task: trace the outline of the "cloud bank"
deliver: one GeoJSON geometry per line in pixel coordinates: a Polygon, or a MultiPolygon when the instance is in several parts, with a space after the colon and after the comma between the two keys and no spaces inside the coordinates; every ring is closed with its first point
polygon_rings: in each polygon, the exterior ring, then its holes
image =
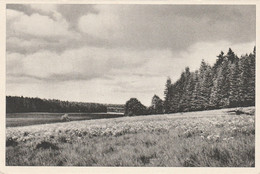
{"type": "Polygon", "coordinates": [[[116,5],[41,5],[37,4],[25,5],[9,4],[7,8],[7,45],[7,94],[14,95],[37,96],[45,98],[54,98],[78,101],[90,101],[114,103],[124,103],[129,97],[136,97],[148,105],[153,94],[157,94],[163,97],[164,84],[168,75],[175,81],[179,76],[187,65],[193,70],[197,69],[202,59],[212,64],[221,50],[226,52],[230,46],[238,55],[252,52],[255,42],[256,33],[255,26],[255,6],[249,5],[116,5]],[[32,93],[32,88],[38,90],[32,93]]]}

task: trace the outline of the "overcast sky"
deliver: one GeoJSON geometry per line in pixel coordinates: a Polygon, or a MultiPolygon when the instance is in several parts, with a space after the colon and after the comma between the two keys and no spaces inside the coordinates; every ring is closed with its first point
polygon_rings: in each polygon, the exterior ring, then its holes
{"type": "Polygon", "coordinates": [[[230,46],[238,56],[252,52],[256,40],[255,22],[255,6],[213,5],[209,6],[205,5],[7,5],[7,24],[7,50],[6,54],[7,66],[6,72],[7,82],[6,87],[7,95],[13,95],[75,101],[123,104],[132,97],[136,97],[145,105],[150,105],[152,96],[157,93],[162,99],[167,77],[171,77],[173,82],[178,79],[185,67],[189,66],[192,71],[199,68],[202,58],[212,66],[221,50],[226,53],[230,46]]]}

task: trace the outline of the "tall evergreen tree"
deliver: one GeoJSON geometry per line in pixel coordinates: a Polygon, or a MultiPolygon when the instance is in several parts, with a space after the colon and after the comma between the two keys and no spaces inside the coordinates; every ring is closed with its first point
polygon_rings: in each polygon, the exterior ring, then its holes
{"type": "Polygon", "coordinates": [[[165,87],[166,85],[164,93],[165,97],[164,104],[164,113],[169,113],[170,111],[171,94],[171,89],[172,83],[170,78],[168,78],[165,87]]]}
{"type": "Polygon", "coordinates": [[[190,97],[189,89],[190,91],[189,87],[190,88],[191,75],[189,67],[186,67],[184,72],[180,83],[182,83],[180,98],[179,105],[179,111],[185,111],[189,109],[190,107],[190,102],[189,102],[191,95],[190,97]]]}
{"type": "Polygon", "coordinates": [[[251,101],[250,103],[251,105],[255,105],[255,66],[256,62],[255,61],[256,51],[256,47],[254,47],[253,54],[252,53],[249,55],[249,59],[250,69],[251,76],[249,84],[249,92],[250,96],[249,97],[251,101]]]}
{"type": "Polygon", "coordinates": [[[206,76],[209,66],[203,59],[201,62],[201,63],[199,71],[199,75],[197,87],[199,87],[199,89],[197,89],[197,108],[199,108],[199,110],[204,109],[205,109],[205,101],[207,101],[207,96],[209,92],[207,91],[210,89],[206,89],[208,81],[209,81],[208,77],[206,78],[207,74],[206,76]]]}
{"type": "Polygon", "coordinates": [[[221,53],[217,56],[218,60],[217,58],[215,65],[214,63],[214,67],[218,68],[221,64],[222,65],[223,60],[224,62],[224,56],[225,58],[224,53],[222,50],[221,53]]]}
{"type": "Polygon", "coordinates": [[[241,72],[240,77],[240,91],[239,89],[240,105],[243,106],[247,106],[251,105],[251,96],[249,92],[250,92],[250,84],[249,82],[252,77],[251,74],[250,69],[250,65],[248,56],[241,58],[240,65],[241,72]]]}
{"type": "Polygon", "coordinates": [[[187,83],[185,91],[184,100],[183,98],[184,110],[182,111],[188,111],[192,110],[193,102],[192,104],[193,100],[193,94],[195,89],[196,83],[196,77],[195,73],[190,73],[188,80],[187,78],[187,83]]]}
{"type": "Polygon", "coordinates": [[[199,98],[200,90],[200,84],[198,71],[195,71],[194,76],[194,90],[192,91],[191,102],[191,110],[201,110],[201,106],[199,98]]]}
{"type": "Polygon", "coordinates": [[[231,71],[230,78],[230,96],[229,94],[230,107],[235,107],[239,105],[240,98],[239,97],[239,86],[240,88],[239,82],[239,78],[240,72],[239,68],[238,61],[236,61],[231,65],[230,70],[231,71]]]}
{"type": "Polygon", "coordinates": [[[219,78],[218,81],[219,81],[218,86],[220,94],[220,106],[221,108],[229,106],[230,102],[229,103],[230,86],[230,76],[229,78],[230,72],[230,68],[229,70],[230,65],[230,61],[226,58],[223,62],[221,67],[220,68],[221,72],[218,77],[219,78]]]}
{"type": "Polygon", "coordinates": [[[233,62],[238,60],[238,58],[232,50],[233,49],[229,48],[229,51],[228,51],[226,56],[229,62],[230,61],[231,63],[235,63],[233,62]]]}
{"type": "Polygon", "coordinates": [[[206,64],[204,64],[205,67],[202,68],[204,68],[204,72],[203,70],[201,75],[200,73],[201,78],[200,93],[200,99],[203,104],[201,106],[202,109],[208,109],[210,106],[210,99],[211,89],[213,85],[213,79],[210,65],[206,64]]]}

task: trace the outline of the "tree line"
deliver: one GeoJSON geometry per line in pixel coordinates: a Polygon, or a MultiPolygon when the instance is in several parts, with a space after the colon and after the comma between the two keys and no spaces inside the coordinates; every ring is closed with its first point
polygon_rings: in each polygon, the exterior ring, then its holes
{"type": "Polygon", "coordinates": [[[154,114],[171,113],[193,111],[197,111],[232,107],[255,106],[255,64],[256,48],[255,46],[252,53],[243,55],[239,58],[230,47],[226,54],[222,51],[217,57],[215,64],[211,66],[203,60],[201,62],[200,68],[194,72],[190,71],[189,67],[186,67],[178,80],[173,83],[170,78],[167,79],[164,92],[164,100],[161,99],[155,94],[152,99],[151,105],[147,108],[139,102],[135,97],[126,102],[125,109],[125,115],[133,115],[154,114]]]}
{"type": "Polygon", "coordinates": [[[6,112],[9,113],[33,112],[46,112],[61,113],[65,113],[70,112],[75,113],[86,112],[84,113],[103,112],[107,112],[107,108],[105,105],[96,103],[73,102],[72,102],[56,100],[51,100],[36,98],[23,97],[22,95],[21,97],[15,96],[7,96],[6,99],[6,112]]]}
{"type": "Polygon", "coordinates": [[[124,104],[105,104],[106,107],[107,105],[107,112],[111,112],[124,113],[124,104]]]}

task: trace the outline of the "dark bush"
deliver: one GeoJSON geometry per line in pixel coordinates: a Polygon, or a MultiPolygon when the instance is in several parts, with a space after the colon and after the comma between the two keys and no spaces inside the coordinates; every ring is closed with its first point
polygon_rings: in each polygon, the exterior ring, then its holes
{"type": "Polygon", "coordinates": [[[36,145],[36,149],[46,149],[59,150],[59,147],[51,143],[46,141],[43,141],[41,142],[36,145]]]}
{"type": "Polygon", "coordinates": [[[10,146],[14,146],[13,147],[18,145],[18,143],[15,138],[14,140],[12,137],[8,137],[10,138],[7,138],[6,143],[6,147],[10,146]]]}
{"type": "Polygon", "coordinates": [[[145,106],[139,101],[135,98],[132,98],[126,102],[125,107],[125,115],[130,116],[140,115],[144,115],[146,114],[146,110],[147,110],[145,106]]]}
{"type": "Polygon", "coordinates": [[[28,136],[29,134],[29,132],[24,132],[23,136],[28,136]]]}

